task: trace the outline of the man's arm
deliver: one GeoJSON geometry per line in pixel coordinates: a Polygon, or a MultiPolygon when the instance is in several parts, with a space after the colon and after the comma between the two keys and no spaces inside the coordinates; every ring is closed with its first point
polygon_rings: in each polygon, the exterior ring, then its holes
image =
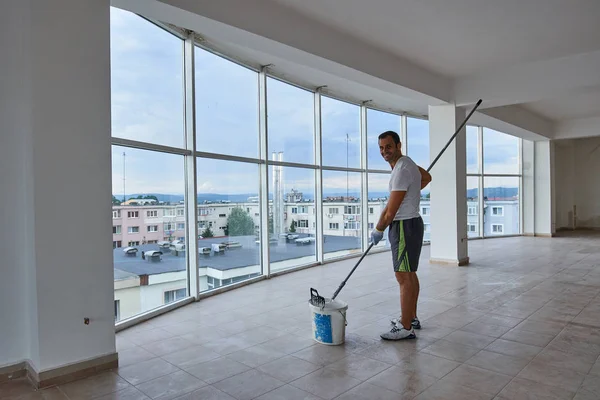
{"type": "Polygon", "coordinates": [[[406,194],[406,191],[392,191],[386,207],[384,209],[381,215],[378,223],[376,229],[381,232],[385,230],[392,222],[406,194]]]}
{"type": "Polygon", "coordinates": [[[432,180],[432,178],[430,174],[425,170],[419,166],[418,167],[421,174],[421,189],[424,189],[432,180]]]}

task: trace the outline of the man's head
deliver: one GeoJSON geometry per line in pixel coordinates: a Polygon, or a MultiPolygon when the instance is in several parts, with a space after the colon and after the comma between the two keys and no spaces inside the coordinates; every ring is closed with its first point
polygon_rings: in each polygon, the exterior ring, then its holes
{"type": "Polygon", "coordinates": [[[379,135],[378,140],[379,145],[380,153],[387,163],[394,164],[402,156],[401,147],[400,137],[396,132],[392,131],[386,131],[379,135]]]}

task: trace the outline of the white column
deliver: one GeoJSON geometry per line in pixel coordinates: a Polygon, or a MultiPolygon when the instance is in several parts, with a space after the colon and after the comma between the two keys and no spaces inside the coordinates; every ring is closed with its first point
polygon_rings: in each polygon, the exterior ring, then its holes
{"type": "Polygon", "coordinates": [[[523,159],[522,163],[523,169],[523,186],[521,195],[523,198],[523,234],[526,236],[535,236],[535,175],[534,157],[535,151],[535,142],[527,140],[523,140],[523,159]]]}
{"type": "Polygon", "coordinates": [[[9,169],[1,168],[15,193],[7,193],[3,186],[3,207],[12,207],[17,216],[9,217],[2,214],[2,225],[16,221],[16,233],[12,249],[3,249],[3,255],[19,253],[11,257],[14,264],[1,263],[3,269],[23,267],[24,272],[13,273],[22,293],[7,304],[27,304],[22,311],[26,326],[20,360],[30,359],[36,372],[43,372],[82,361],[116,359],[113,308],[114,291],[111,234],[111,205],[107,198],[111,192],[110,105],[110,0],[51,0],[43,1],[23,0],[18,2],[3,2],[0,9],[3,24],[12,20],[0,48],[2,54],[15,54],[19,62],[6,58],[8,75],[2,74],[2,106],[13,99],[14,116],[1,120],[3,134],[9,137],[9,148],[2,143],[2,157],[13,149],[23,155],[8,158],[16,163],[9,169]],[[5,194],[14,200],[4,203],[5,194]],[[84,318],[90,318],[90,325],[84,324],[84,318]],[[25,273],[25,283],[20,281],[25,273]]]}
{"type": "Polygon", "coordinates": [[[524,234],[528,236],[539,236],[550,237],[554,235],[556,231],[555,223],[554,180],[554,144],[550,141],[535,141],[537,142],[524,141],[523,156],[523,194],[524,205],[523,209],[524,217],[524,234]]]}
{"type": "MultiPolygon", "coordinates": [[[[431,238],[430,261],[458,265],[464,265],[468,264],[466,186],[466,129],[463,128],[430,172],[432,176],[431,191],[431,238]]],[[[452,105],[429,106],[430,152],[430,160],[434,159],[447,143],[466,116],[465,111],[452,105]]]]}

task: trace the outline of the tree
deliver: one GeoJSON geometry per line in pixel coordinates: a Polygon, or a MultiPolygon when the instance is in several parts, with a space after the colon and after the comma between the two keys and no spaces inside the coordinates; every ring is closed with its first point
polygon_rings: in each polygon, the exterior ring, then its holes
{"type": "Polygon", "coordinates": [[[211,226],[207,226],[203,232],[202,232],[201,236],[204,238],[209,238],[214,237],[214,235],[210,227],[211,226]]]}
{"type": "Polygon", "coordinates": [[[232,209],[232,210],[227,220],[227,223],[229,236],[243,236],[250,235],[254,234],[254,222],[251,216],[245,211],[241,207],[236,207],[232,209]]]}
{"type": "Polygon", "coordinates": [[[227,223],[224,229],[224,234],[225,236],[229,236],[229,226],[227,223]]]}
{"type": "Polygon", "coordinates": [[[296,231],[296,221],[294,220],[292,220],[289,230],[290,233],[295,233],[296,231]]]}
{"type": "Polygon", "coordinates": [[[119,201],[113,194],[112,199],[112,204],[115,205],[120,205],[121,203],[120,199],[119,201]]]}

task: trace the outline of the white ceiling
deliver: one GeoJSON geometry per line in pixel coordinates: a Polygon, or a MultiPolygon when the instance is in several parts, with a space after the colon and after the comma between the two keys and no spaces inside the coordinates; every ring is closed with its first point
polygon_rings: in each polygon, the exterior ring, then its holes
{"type": "Polygon", "coordinates": [[[429,105],[452,103],[470,108],[480,98],[484,102],[475,116],[491,124],[508,124],[506,132],[525,137],[524,131],[546,138],[555,138],[558,127],[584,126],[587,132],[600,114],[600,0],[370,0],[219,0],[112,0],[112,4],[195,31],[206,40],[210,47],[255,66],[273,64],[271,72],[307,87],[327,86],[326,91],[356,101],[372,100],[377,107],[423,115],[429,105]],[[588,118],[580,124],[563,123],[588,118]]]}
{"type": "Polygon", "coordinates": [[[487,69],[593,51],[600,49],[600,1],[596,0],[372,0],[268,0],[290,8],[294,11],[371,45],[405,58],[434,72],[451,77],[465,76],[487,69]]]}

